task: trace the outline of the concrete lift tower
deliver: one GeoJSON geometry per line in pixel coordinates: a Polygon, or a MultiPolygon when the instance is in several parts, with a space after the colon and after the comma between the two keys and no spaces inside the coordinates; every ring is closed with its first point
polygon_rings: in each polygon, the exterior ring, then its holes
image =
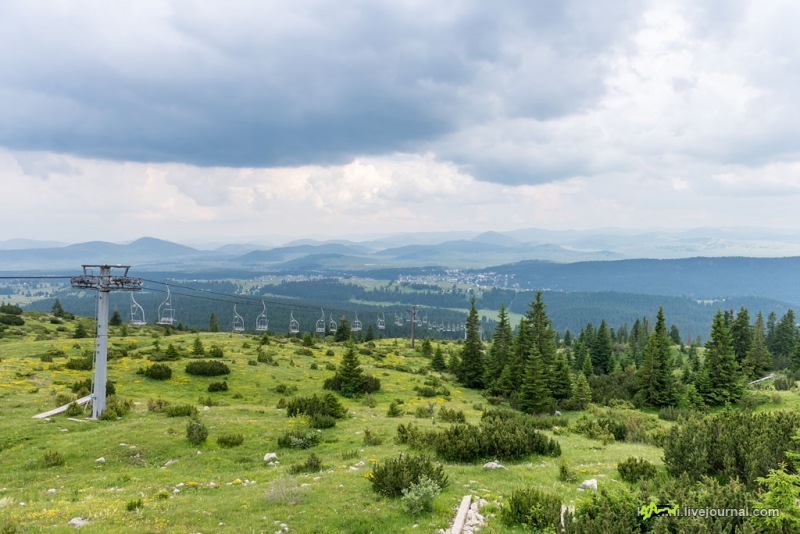
{"type": "Polygon", "coordinates": [[[97,418],[104,412],[106,404],[107,358],[109,295],[110,291],[137,291],[142,289],[143,283],[142,278],[132,278],[127,275],[130,266],[114,265],[82,265],[83,275],[71,278],[71,284],[73,288],[84,289],[92,289],[97,291],[97,328],[95,341],[94,362],[94,372],[92,394],[92,417],[97,418]],[[99,274],[95,274],[95,269],[99,269],[99,274]]]}

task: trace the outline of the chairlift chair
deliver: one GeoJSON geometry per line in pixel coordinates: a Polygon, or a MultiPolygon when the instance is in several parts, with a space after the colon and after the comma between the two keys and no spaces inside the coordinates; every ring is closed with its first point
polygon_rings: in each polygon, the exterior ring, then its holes
{"type": "Polygon", "coordinates": [[[268,331],[268,321],[266,313],[266,306],[263,300],[262,302],[263,310],[261,314],[257,316],[255,328],[256,332],[264,332],[268,331]]]}
{"type": "Polygon", "coordinates": [[[233,332],[238,332],[240,333],[245,331],[244,321],[242,316],[237,313],[236,308],[236,303],[234,306],[233,325],[233,329],[232,327],[233,332]]]}
{"type": "Polygon", "coordinates": [[[401,316],[398,316],[395,312],[395,325],[398,326],[403,326],[403,320],[401,316]]]}
{"type": "Polygon", "coordinates": [[[378,316],[377,321],[377,328],[380,330],[385,330],[385,314],[382,313],[383,318],[380,317],[382,316],[378,316]]]}
{"type": "Polygon", "coordinates": [[[338,326],[333,317],[331,312],[330,317],[328,325],[329,331],[334,332],[338,329],[338,326]]]}
{"type": "Polygon", "coordinates": [[[425,315],[422,320],[423,325],[424,324],[428,324],[428,320],[427,315],[425,315]]]}
{"type": "Polygon", "coordinates": [[[325,332],[325,325],[324,310],[321,309],[322,314],[320,319],[316,322],[316,332],[322,334],[326,333],[325,332]]]}
{"type": "Polygon", "coordinates": [[[293,318],[293,310],[290,314],[289,334],[295,334],[299,333],[300,329],[299,328],[299,322],[293,318]]]}
{"type": "Polygon", "coordinates": [[[145,316],[143,308],[136,302],[132,292],[130,293],[131,301],[131,317],[130,324],[137,327],[142,326],[146,324],[145,316]]]}
{"type": "Polygon", "coordinates": [[[171,293],[168,285],[166,286],[167,292],[167,296],[164,302],[159,305],[158,312],[158,317],[157,324],[161,325],[172,326],[174,323],[174,317],[175,311],[171,302],[171,293]]]}
{"type": "Polygon", "coordinates": [[[362,330],[362,324],[360,320],[358,318],[356,312],[355,317],[355,319],[351,327],[351,331],[354,332],[358,332],[362,330]]]}

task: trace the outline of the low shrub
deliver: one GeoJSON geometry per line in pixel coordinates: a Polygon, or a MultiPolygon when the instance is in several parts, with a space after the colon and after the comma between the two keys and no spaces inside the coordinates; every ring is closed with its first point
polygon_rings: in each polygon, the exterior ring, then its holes
{"type": "Polygon", "coordinates": [[[319,438],[318,433],[312,430],[295,429],[285,431],[284,434],[279,437],[277,441],[278,446],[282,448],[307,449],[316,446],[319,442],[319,438]]]}
{"type": "Polygon", "coordinates": [[[435,411],[434,405],[430,403],[426,406],[418,406],[414,412],[414,416],[421,419],[432,418],[434,417],[435,411]]]}
{"type": "Polygon", "coordinates": [[[411,488],[413,484],[420,484],[421,477],[425,476],[442,490],[449,485],[448,476],[444,473],[443,466],[434,464],[428,456],[419,455],[400,454],[397,458],[384,460],[373,465],[373,470],[368,476],[374,491],[385,496],[398,497],[402,495],[403,491],[411,488]]]}
{"type": "Polygon", "coordinates": [[[567,482],[574,481],[575,477],[574,473],[565,459],[561,458],[558,463],[559,469],[559,480],[563,482],[567,482]]]}
{"type": "Polygon", "coordinates": [[[139,499],[128,501],[126,504],[126,510],[130,512],[136,511],[137,510],[143,508],[144,504],[142,499],[140,497],[139,499]]]}
{"type": "Polygon", "coordinates": [[[560,525],[562,500],[556,495],[533,488],[513,489],[507,505],[502,508],[500,514],[501,520],[507,525],[511,526],[519,524],[533,529],[538,532],[554,532],[560,525]]]}
{"type": "Polygon", "coordinates": [[[310,417],[317,415],[325,415],[330,416],[336,419],[343,419],[346,415],[346,410],[339,400],[333,394],[329,393],[321,397],[314,395],[306,397],[292,397],[287,403],[287,417],[294,417],[300,415],[306,415],[310,417]]]}
{"type": "Polygon", "coordinates": [[[194,445],[198,445],[206,441],[208,434],[208,430],[198,417],[194,416],[189,421],[187,425],[186,434],[187,439],[194,445]]]}
{"type": "Polygon", "coordinates": [[[207,390],[209,392],[213,392],[228,391],[228,385],[226,381],[220,382],[212,382],[208,385],[207,390]]]}
{"type": "Polygon", "coordinates": [[[324,469],[324,466],[321,460],[316,454],[312,452],[305,462],[299,464],[295,464],[290,467],[289,471],[291,474],[308,473],[313,473],[318,472],[324,469]]]}
{"type": "Polygon", "coordinates": [[[775,379],[773,384],[776,390],[781,391],[787,391],[791,389],[795,386],[795,381],[788,377],[782,375],[775,378],[775,379]]]}
{"type": "Polygon", "coordinates": [[[187,374],[199,376],[213,376],[226,375],[230,373],[230,368],[222,362],[210,360],[203,360],[199,361],[195,361],[188,363],[185,370],[187,374]]]}
{"type": "Polygon", "coordinates": [[[402,490],[401,505],[403,511],[411,515],[415,515],[422,512],[431,512],[433,509],[433,501],[440,494],[441,489],[437,483],[424,474],[419,477],[419,482],[410,484],[409,488],[402,490]]]}
{"type": "Polygon", "coordinates": [[[414,388],[418,395],[422,397],[434,397],[437,395],[435,387],[425,386],[417,386],[414,388]]]}
{"type": "Polygon", "coordinates": [[[63,465],[65,461],[64,457],[57,451],[49,450],[44,453],[44,462],[47,467],[55,467],[63,465]]]}
{"type": "Polygon", "coordinates": [[[330,371],[336,371],[337,369],[336,365],[332,364],[334,363],[327,362],[325,365],[325,370],[330,371]]]}
{"type": "Polygon", "coordinates": [[[377,401],[371,394],[367,394],[363,396],[362,404],[370,408],[375,408],[377,405],[377,401]]]}
{"type": "Polygon", "coordinates": [[[336,424],[336,418],[332,416],[328,415],[320,414],[315,414],[309,417],[309,426],[313,428],[320,429],[325,429],[334,427],[336,424]]]}
{"type": "Polygon", "coordinates": [[[290,395],[294,393],[298,390],[297,386],[280,383],[275,388],[275,392],[284,395],[290,395]]]}
{"type": "Polygon", "coordinates": [[[217,442],[219,446],[229,448],[238,446],[242,444],[244,439],[243,434],[224,434],[217,437],[217,442]]]}
{"type": "Polygon", "coordinates": [[[276,405],[276,408],[280,409],[284,409],[287,407],[287,403],[285,398],[281,397],[278,401],[276,405]]]}
{"type": "Polygon", "coordinates": [[[207,353],[209,357],[218,358],[222,358],[224,357],[224,353],[222,349],[222,348],[215,344],[209,348],[209,349],[207,353]]]}
{"type": "Polygon", "coordinates": [[[63,393],[58,393],[54,400],[55,407],[59,407],[70,403],[74,400],[74,396],[63,393]]]}
{"type": "Polygon", "coordinates": [[[357,449],[353,449],[348,451],[343,451],[341,454],[342,460],[347,461],[347,460],[351,460],[357,458],[359,455],[359,450],[357,449]]]}
{"type": "Polygon", "coordinates": [[[124,399],[115,395],[111,395],[106,397],[106,411],[111,410],[115,412],[117,416],[122,417],[128,413],[132,407],[132,403],[130,400],[124,399]]]}
{"type": "Polygon", "coordinates": [[[621,478],[626,482],[635,483],[640,480],[645,479],[650,479],[656,477],[656,467],[646,460],[634,457],[630,457],[624,461],[619,463],[617,467],[621,478]]]}
{"type": "Polygon", "coordinates": [[[165,412],[170,405],[171,405],[170,401],[161,398],[157,399],[151,399],[148,399],[148,411],[150,411],[158,413],[165,412]]]}
{"type": "Polygon", "coordinates": [[[309,356],[313,356],[314,354],[312,349],[307,347],[301,347],[297,349],[293,352],[297,355],[309,356]]]}
{"type": "Polygon", "coordinates": [[[310,365],[310,369],[313,370],[318,370],[318,366],[316,362],[314,362],[310,365]]]}
{"type": "Polygon", "coordinates": [[[93,361],[91,357],[83,357],[81,358],[71,358],[66,362],[65,366],[67,369],[84,371],[88,370],[92,370],[93,366],[93,361]]]}
{"type": "Polygon", "coordinates": [[[83,413],[83,408],[75,402],[71,402],[68,406],[65,412],[66,416],[71,417],[77,417],[83,413]]]}
{"type": "MultiPolygon", "coordinates": [[[[327,349],[325,353],[326,356],[334,356],[335,354],[333,350],[331,349],[327,349]]],[[[334,369],[335,371],[335,367],[334,365],[334,369]]]]}
{"type": "Polygon", "coordinates": [[[460,410],[450,409],[443,405],[439,410],[438,417],[441,421],[449,423],[465,423],[466,421],[465,414],[460,410]]]}
{"type": "Polygon", "coordinates": [[[272,354],[264,351],[260,346],[257,351],[257,363],[273,363],[273,358],[272,354]]]}
{"type": "Polygon", "coordinates": [[[167,380],[171,378],[172,374],[172,370],[167,364],[159,363],[151,365],[145,369],[144,375],[149,378],[156,380],[167,380]]]}
{"type": "Polygon", "coordinates": [[[168,418],[169,417],[196,417],[198,412],[196,408],[192,405],[173,405],[167,407],[165,411],[168,418]]]}
{"type": "Polygon", "coordinates": [[[400,408],[400,404],[396,400],[391,402],[389,408],[387,412],[387,417],[401,417],[405,413],[404,409],[400,408]]]}
{"type": "Polygon", "coordinates": [[[366,446],[380,446],[383,442],[383,437],[375,433],[371,430],[365,426],[364,430],[363,443],[366,446]]]}

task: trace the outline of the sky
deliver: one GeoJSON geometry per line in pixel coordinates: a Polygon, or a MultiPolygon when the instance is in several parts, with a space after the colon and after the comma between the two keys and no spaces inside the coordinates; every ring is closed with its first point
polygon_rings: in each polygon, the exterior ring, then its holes
{"type": "Polygon", "coordinates": [[[544,229],[754,227],[800,231],[800,31],[800,3],[788,1],[619,1],[501,2],[457,1],[262,1],[208,2],[155,0],[147,2],[0,2],[0,239],[24,238],[78,242],[92,240],[124,242],[146,235],[186,243],[268,241],[275,236],[333,238],[420,231],[544,229]]]}

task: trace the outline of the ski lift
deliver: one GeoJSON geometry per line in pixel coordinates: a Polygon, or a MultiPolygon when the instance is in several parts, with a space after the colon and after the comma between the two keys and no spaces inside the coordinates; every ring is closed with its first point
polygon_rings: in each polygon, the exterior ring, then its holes
{"type": "Polygon", "coordinates": [[[256,324],[255,328],[256,332],[266,332],[268,329],[268,321],[266,313],[266,306],[263,300],[262,302],[263,310],[261,314],[256,318],[256,324]]]}
{"type": "Polygon", "coordinates": [[[427,323],[427,328],[429,331],[435,329],[436,327],[436,325],[434,325],[433,321],[431,321],[427,323]]]}
{"type": "Polygon", "coordinates": [[[167,295],[165,301],[160,304],[158,310],[158,319],[157,324],[171,326],[174,324],[174,313],[175,311],[171,303],[171,293],[168,285],[166,285],[167,295]]]}
{"type": "Polygon", "coordinates": [[[385,314],[382,313],[383,317],[382,319],[380,316],[377,319],[377,328],[380,330],[385,330],[385,314]]]}
{"type": "Polygon", "coordinates": [[[236,308],[236,303],[234,306],[233,324],[232,328],[233,332],[238,332],[240,333],[245,331],[244,322],[243,317],[237,313],[236,308]]]}
{"type": "Polygon", "coordinates": [[[357,318],[357,312],[355,315],[355,319],[352,325],[351,330],[353,332],[358,332],[362,330],[362,325],[361,321],[357,318]]]}
{"type": "Polygon", "coordinates": [[[427,315],[425,315],[422,320],[423,325],[424,324],[428,324],[428,320],[427,315]]]}
{"type": "Polygon", "coordinates": [[[338,329],[338,326],[333,317],[331,312],[330,317],[330,319],[328,325],[329,331],[334,332],[338,329]]]}
{"type": "Polygon", "coordinates": [[[130,324],[133,326],[142,326],[146,324],[145,316],[143,308],[136,302],[132,292],[130,293],[131,301],[131,317],[130,324]]]}
{"type": "Polygon", "coordinates": [[[403,320],[401,316],[398,316],[395,312],[395,325],[398,326],[403,326],[403,320]]]}
{"type": "Polygon", "coordinates": [[[293,310],[290,314],[289,334],[295,334],[299,333],[300,329],[299,328],[299,322],[293,318],[293,310]]]}
{"type": "Polygon", "coordinates": [[[324,310],[321,309],[322,314],[320,319],[316,322],[316,332],[319,333],[324,334],[325,332],[325,325],[324,310]]]}
{"type": "Polygon", "coordinates": [[[422,319],[420,317],[416,317],[415,323],[417,327],[422,326],[422,319]]]}

